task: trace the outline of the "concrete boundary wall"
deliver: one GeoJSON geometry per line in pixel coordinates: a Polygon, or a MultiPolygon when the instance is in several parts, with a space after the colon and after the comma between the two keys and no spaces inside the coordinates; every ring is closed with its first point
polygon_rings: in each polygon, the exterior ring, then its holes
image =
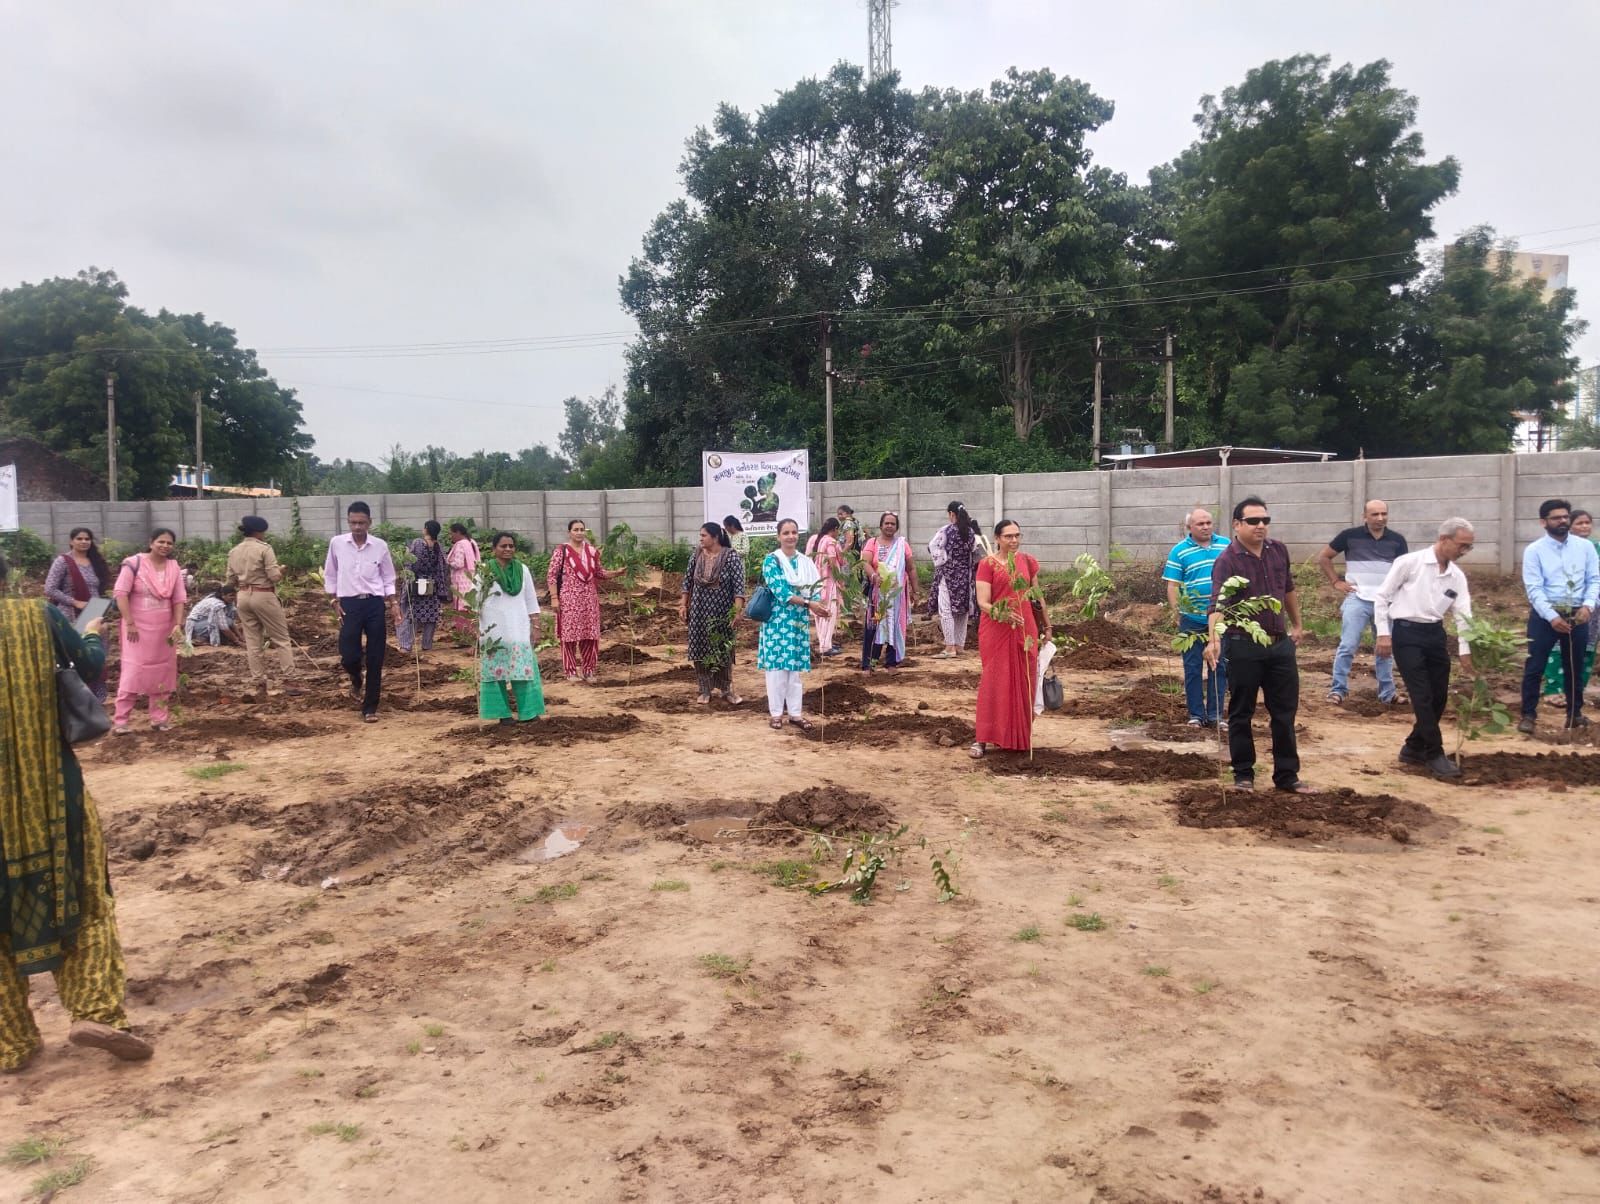
{"type": "MultiPolygon", "coordinates": [[[[1274,516],[1273,532],[1301,559],[1313,555],[1341,528],[1359,522],[1365,499],[1378,496],[1389,502],[1391,525],[1418,547],[1431,540],[1442,519],[1459,514],[1476,525],[1478,546],[1469,563],[1511,572],[1523,547],[1542,533],[1536,512],[1542,499],[1558,496],[1600,511],[1600,451],[1522,455],[1443,457],[1243,466],[889,479],[812,483],[813,528],[845,502],[871,527],[885,510],[896,510],[919,551],[942,523],[948,502],[961,500],[987,532],[1002,515],[1023,526],[1026,547],[1049,568],[1065,568],[1083,551],[1104,559],[1115,549],[1143,563],[1162,559],[1181,532],[1181,517],[1197,505],[1217,512],[1221,531],[1233,504],[1252,493],[1265,498],[1274,516]]],[[[427,519],[471,518],[480,529],[510,529],[546,549],[562,540],[569,520],[580,519],[598,533],[625,521],[639,537],[691,541],[704,518],[700,488],[683,486],[646,489],[365,495],[375,519],[419,527],[427,519]]],[[[21,524],[59,548],[73,525],[88,525],[102,537],[135,544],[161,525],[186,538],[227,539],[245,514],[265,516],[276,533],[288,531],[296,505],[305,531],[323,538],[342,528],[342,514],[354,495],[303,498],[21,503],[21,524]]]]}

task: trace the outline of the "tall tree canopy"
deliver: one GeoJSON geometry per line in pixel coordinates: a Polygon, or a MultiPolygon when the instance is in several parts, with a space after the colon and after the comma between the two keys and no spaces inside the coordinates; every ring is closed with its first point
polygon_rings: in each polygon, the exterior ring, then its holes
{"type": "Polygon", "coordinates": [[[207,460],[217,477],[232,483],[257,483],[286,474],[312,441],[302,428],[301,408],[292,391],[277,385],[257,363],[254,351],[240,347],[234,331],[199,314],[149,313],[126,304],[127,289],[113,272],[90,268],[71,278],[57,278],[0,291],[0,426],[26,433],[99,474],[107,471],[106,376],[115,374],[119,494],[149,498],[166,496],[175,466],[191,458],[195,395],[200,394],[207,460]]]}

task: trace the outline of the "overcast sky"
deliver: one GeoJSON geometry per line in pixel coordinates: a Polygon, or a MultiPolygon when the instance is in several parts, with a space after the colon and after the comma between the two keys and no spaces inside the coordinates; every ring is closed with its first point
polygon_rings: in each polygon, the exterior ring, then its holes
{"type": "MultiPolygon", "coordinates": [[[[650,220],[676,196],[683,140],[725,100],[752,111],[798,80],[867,56],[864,0],[588,0],[587,4],[517,3],[46,3],[0,0],[0,109],[8,118],[0,158],[0,288],[95,266],[117,270],[138,306],[200,312],[234,327],[280,381],[299,389],[317,455],[381,461],[390,446],[509,449],[556,440],[563,398],[621,384],[627,321],[616,287],[650,220]],[[467,355],[347,355],[317,349],[590,335],[564,347],[467,355]]],[[[1462,188],[1435,213],[1441,235],[1485,221],[1529,248],[1568,253],[1579,299],[1600,297],[1600,158],[1578,133],[1598,109],[1588,56],[1600,42],[1600,5],[1591,0],[1539,3],[1081,3],[1064,0],[904,0],[893,13],[894,64],[909,87],[981,87],[1013,65],[1078,76],[1116,104],[1116,116],[1091,143],[1099,160],[1138,181],[1193,140],[1195,104],[1266,60],[1309,51],[1356,63],[1389,58],[1396,83],[1417,95],[1428,157],[1457,156],[1462,188]]],[[[1600,329],[1579,343],[1584,365],[1600,360],[1600,329]]]]}

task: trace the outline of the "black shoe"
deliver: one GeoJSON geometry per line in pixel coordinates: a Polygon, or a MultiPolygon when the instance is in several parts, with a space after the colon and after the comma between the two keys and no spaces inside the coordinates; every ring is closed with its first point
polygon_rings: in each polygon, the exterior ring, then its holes
{"type": "Polygon", "coordinates": [[[1236,778],[1233,783],[1233,789],[1243,791],[1252,791],[1256,788],[1253,778],[1236,778]]]}
{"type": "Polygon", "coordinates": [[[1526,735],[1530,735],[1534,734],[1536,722],[1536,717],[1532,715],[1524,715],[1519,721],[1516,728],[1518,732],[1526,735]]]}
{"type": "Polygon", "coordinates": [[[1443,779],[1452,779],[1461,777],[1461,770],[1450,758],[1441,753],[1428,760],[1427,767],[1434,776],[1443,779]]]}
{"type": "Polygon", "coordinates": [[[1426,757],[1407,746],[1403,746],[1398,755],[1399,762],[1403,764],[1421,766],[1430,763],[1426,757]]]}
{"type": "Polygon", "coordinates": [[[509,726],[514,725],[515,721],[512,717],[504,717],[499,719],[499,724],[503,726],[509,726]]]}
{"type": "Polygon", "coordinates": [[[1590,726],[1590,721],[1587,716],[1580,713],[1567,722],[1565,726],[1565,730],[1574,730],[1586,728],[1590,726]]]}

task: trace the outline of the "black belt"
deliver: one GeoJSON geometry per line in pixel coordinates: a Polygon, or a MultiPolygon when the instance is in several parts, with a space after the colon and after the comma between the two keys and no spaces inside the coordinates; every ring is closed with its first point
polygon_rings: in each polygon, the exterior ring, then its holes
{"type": "MultiPolygon", "coordinates": [[[[1254,638],[1245,632],[1230,629],[1225,635],[1224,639],[1243,640],[1255,644],[1254,638]]],[[[1287,633],[1276,634],[1268,633],[1268,644],[1274,645],[1287,638],[1287,633]]]]}
{"type": "Polygon", "coordinates": [[[1397,627],[1402,626],[1420,628],[1442,628],[1443,625],[1442,620],[1428,621],[1420,621],[1405,619],[1393,619],[1392,624],[1397,627]]]}

